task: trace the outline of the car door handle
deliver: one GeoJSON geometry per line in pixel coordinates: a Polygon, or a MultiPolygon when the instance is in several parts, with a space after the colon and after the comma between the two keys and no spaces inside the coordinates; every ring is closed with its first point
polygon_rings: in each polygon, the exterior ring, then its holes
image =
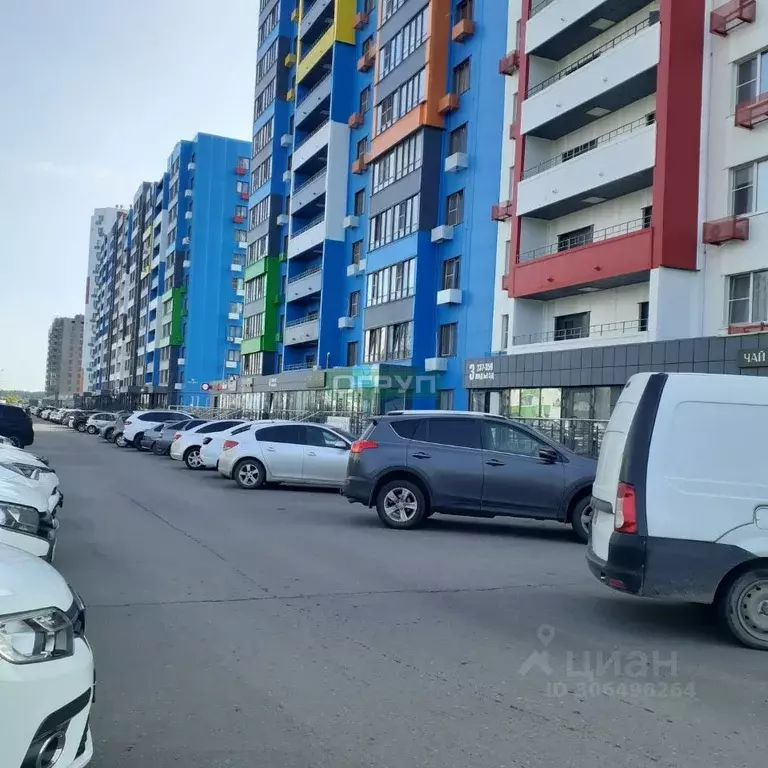
{"type": "Polygon", "coordinates": [[[492,460],[485,461],[486,465],[497,467],[498,466],[503,466],[506,464],[496,459],[490,459],[492,460]]]}
{"type": "Polygon", "coordinates": [[[413,459],[414,458],[421,459],[426,459],[431,458],[431,455],[427,453],[420,451],[419,451],[412,454],[413,459]]]}
{"type": "Polygon", "coordinates": [[[316,452],[311,452],[311,451],[306,454],[309,456],[315,456],[317,455],[316,452]]]}
{"type": "Polygon", "coordinates": [[[275,452],[275,448],[271,447],[268,447],[264,450],[271,452],[275,452]]]}

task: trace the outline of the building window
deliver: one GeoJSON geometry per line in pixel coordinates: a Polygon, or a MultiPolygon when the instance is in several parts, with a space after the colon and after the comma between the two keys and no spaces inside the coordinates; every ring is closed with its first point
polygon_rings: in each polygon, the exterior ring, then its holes
{"type": "Polygon", "coordinates": [[[348,305],[348,316],[353,318],[359,316],[360,302],[360,291],[355,291],[349,294],[348,305]]]}
{"type": "Polygon", "coordinates": [[[587,312],[556,316],[554,326],[555,324],[554,338],[556,341],[589,337],[590,333],[589,323],[591,314],[587,312]]]}
{"type": "Polygon", "coordinates": [[[415,257],[368,274],[366,280],[366,306],[370,307],[395,301],[410,297],[414,294],[416,270],[415,257]]]}
{"type": "Polygon", "coordinates": [[[751,213],[768,211],[768,159],[736,168],[731,170],[731,214],[737,216],[751,213]]]}
{"type": "Polygon", "coordinates": [[[272,78],[265,88],[255,97],[254,104],[254,121],[274,102],[276,95],[276,78],[272,78]]]}
{"type": "Polygon", "coordinates": [[[448,324],[444,324],[439,327],[438,338],[438,357],[451,357],[456,355],[457,338],[457,323],[452,323],[448,324]]]}
{"type": "Polygon", "coordinates": [[[463,220],[464,204],[464,190],[461,190],[448,196],[446,203],[446,224],[453,226],[460,224],[463,220]]]}
{"type": "Polygon", "coordinates": [[[739,324],[763,322],[768,322],[768,270],[754,272],[730,277],[728,310],[728,324],[739,324]]]}
{"type": "Polygon", "coordinates": [[[257,62],[256,73],[256,81],[260,80],[275,63],[277,59],[277,47],[278,41],[275,39],[267,50],[257,62]]]}
{"type": "Polygon", "coordinates": [[[743,61],[736,65],[736,105],[751,101],[761,94],[768,92],[768,51],[764,51],[743,61]]]}
{"type": "Polygon", "coordinates": [[[271,198],[268,196],[255,205],[250,211],[249,228],[254,228],[268,219],[270,214],[271,198]]]}
{"type": "Polygon", "coordinates": [[[405,360],[410,358],[412,353],[412,344],[413,324],[411,320],[406,322],[367,330],[365,335],[364,362],[368,363],[389,360],[405,360]]]}
{"type": "Polygon", "coordinates": [[[501,351],[506,351],[509,346],[509,315],[504,313],[501,317],[501,330],[500,347],[501,351]]]}
{"type": "Polygon", "coordinates": [[[364,137],[357,142],[356,149],[356,159],[361,160],[368,148],[368,138],[364,137]]]}
{"type": "Polygon", "coordinates": [[[442,265],[441,288],[442,290],[459,288],[459,261],[460,257],[455,257],[445,260],[442,265]]]}
{"type": "Polygon", "coordinates": [[[371,218],[369,224],[369,250],[372,250],[409,235],[418,230],[420,197],[419,194],[398,203],[392,207],[371,218]]]}
{"type": "Polygon", "coordinates": [[[236,184],[236,191],[240,194],[245,193],[249,193],[249,186],[247,182],[239,181],[236,184]]]}
{"type": "Polygon", "coordinates": [[[558,251],[563,251],[583,246],[592,243],[594,227],[591,224],[590,226],[563,233],[558,236],[558,251]]]}
{"type": "Polygon", "coordinates": [[[346,367],[352,367],[357,365],[358,355],[358,341],[347,342],[346,357],[346,367]]]}
{"type": "Polygon", "coordinates": [[[365,200],[365,189],[361,189],[354,194],[353,211],[354,216],[360,216],[364,214],[365,200]]]}
{"type": "Polygon", "coordinates": [[[258,45],[261,45],[272,31],[277,25],[279,18],[279,8],[280,4],[278,3],[261,22],[258,33],[258,45]]]}
{"type": "Polygon", "coordinates": [[[446,389],[437,391],[437,410],[454,410],[454,390],[449,390],[446,389]]]}
{"type": "Polygon", "coordinates": [[[253,137],[252,152],[254,155],[264,148],[271,140],[273,136],[274,122],[274,118],[270,118],[270,120],[261,127],[253,137]]]}
{"type": "Polygon", "coordinates": [[[473,0],[460,0],[456,5],[456,13],[455,15],[456,21],[469,20],[473,20],[473,0]]]}
{"type": "Polygon", "coordinates": [[[380,133],[402,117],[424,100],[425,86],[425,70],[423,69],[404,83],[394,92],[385,97],[376,108],[376,132],[380,133]]]}
{"type": "Polygon", "coordinates": [[[238,302],[231,302],[229,308],[229,312],[232,314],[242,315],[243,305],[238,302]]]}
{"type": "Polygon", "coordinates": [[[243,278],[232,278],[232,291],[238,291],[243,290],[244,284],[243,278]]]}
{"type": "Polygon", "coordinates": [[[648,330],[649,312],[649,301],[640,302],[638,306],[638,331],[644,332],[648,330]]]}
{"type": "Polygon", "coordinates": [[[650,228],[652,224],[652,206],[647,206],[642,209],[642,220],[643,228],[650,228]]]}
{"type": "Polygon", "coordinates": [[[232,362],[240,362],[240,350],[233,350],[229,349],[231,350],[227,350],[227,361],[232,362]]]}
{"type": "Polygon", "coordinates": [[[372,167],[372,192],[376,193],[415,170],[421,167],[423,159],[423,133],[419,132],[398,144],[375,161],[372,167]]]}
{"type": "Polygon", "coordinates": [[[370,96],[371,91],[370,86],[366,86],[360,93],[359,102],[359,113],[364,114],[369,110],[370,96]]]}
{"type": "Polygon", "coordinates": [[[243,242],[242,243],[246,242],[247,234],[246,230],[234,230],[234,238],[237,243],[243,242]]]}
{"type": "Polygon", "coordinates": [[[411,19],[396,33],[394,37],[382,46],[379,52],[379,81],[383,78],[416,50],[420,47],[426,38],[428,33],[426,21],[426,8],[424,8],[411,19]]]}
{"type": "Polygon", "coordinates": [[[352,243],[351,264],[359,264],[362,258],[362,253],[363,241],[359,240],[352,243]]]}
{"type": "Polygon", "coordinates": [[[407,0],[381,0],[381,24],[388,20],[407,0]]]}
{"type": "Polygon", "coordinates": [[[564,163],[574,158],[584,154],[596,148],[598,145],[597,139],[592,139],[566,151],[561,154],[561,161],[564,163]]]}
{"type": "Polygon", "coordinates": [[[466,92],[470,87],[470,59],[469,57],[455,67],[453,71],[453,92],[460,95],[466,92]]]}
{"type": "Polygon", "coordinates": [[[467,125],[466,123],[451,131],[449,138],[449,148],[448,153],[451,155],[459,152],[463,153],[467,153],[467,125]]]}

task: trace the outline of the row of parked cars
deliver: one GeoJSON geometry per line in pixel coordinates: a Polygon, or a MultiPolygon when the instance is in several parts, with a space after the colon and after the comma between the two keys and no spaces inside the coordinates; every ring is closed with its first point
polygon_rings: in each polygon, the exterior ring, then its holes
{"type": "Polygon", "coordinates": [[[0,714],[0,766],[62,766],[82,768],[91,761],[93,750],[88,720],[94,693],[94,660],[85,633],[85,608],[79,595],[50,563],[54,560],[59,526],[59,514],[64,502],[56,472],[47,459],[17,446],[18,440],[0,436],[0,714]]]}

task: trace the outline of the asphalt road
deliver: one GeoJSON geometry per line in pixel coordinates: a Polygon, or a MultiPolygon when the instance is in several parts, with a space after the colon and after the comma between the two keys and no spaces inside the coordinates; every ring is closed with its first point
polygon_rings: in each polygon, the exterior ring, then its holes
{"type": "Polygon", "coordinates": [[[648,602],[617,595],[594,581],[585,565],[583,548],[557,525],[433,518],[422,531],[385,531],[372,512],[332,494],[280,489],[246,492],[214,473],[194,473],[172,461],[117,448],[95,438],[39,423],[34,449],[49,456],[66,492],[56,565],[82,593],[88,605],[88,631],[97,659],[98,685],[93,721],[97,768],[413,768],[562,768],[765,766],[768,655],[736,647],[721,633],[708,609],[648,602]]]}

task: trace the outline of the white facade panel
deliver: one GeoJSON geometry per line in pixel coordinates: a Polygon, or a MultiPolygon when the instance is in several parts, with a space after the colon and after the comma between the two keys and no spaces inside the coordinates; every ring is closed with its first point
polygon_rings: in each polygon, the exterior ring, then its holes
{"type": "Polygon", "coordinates": [[[292,167],[294,171],[300,169],[303,164],[328,144],[330,138],[331,124],[329,120],[313,134],[304,141],[300,146],[295,149],[293,156],[292,167]]]}

